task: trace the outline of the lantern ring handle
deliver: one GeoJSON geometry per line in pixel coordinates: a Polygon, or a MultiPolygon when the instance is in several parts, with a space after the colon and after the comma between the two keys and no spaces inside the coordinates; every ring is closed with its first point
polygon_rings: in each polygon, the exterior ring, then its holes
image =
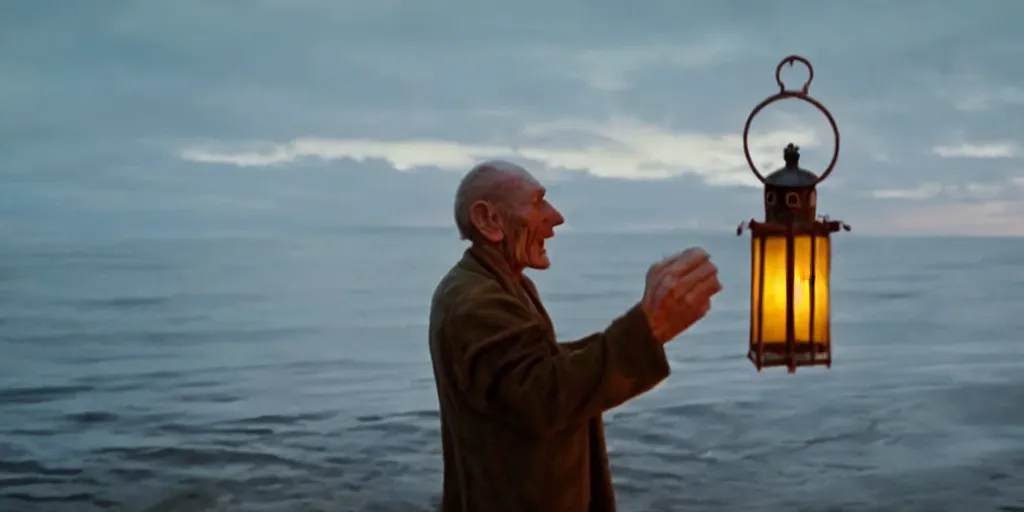
{"type": "MultiPolygon", "coordinates": [[[[832,158],[825,171],[814,181],[814,187],[826,179],[833,170],[837,162],[840,148],[840,134],[836,123],[832,115],[826,107],[803,91],[784,90],[767,98],[757,105],[750,114],[745,124],[743,134],[743,143],[744,155],[751,170],[762,184],[766,184],[766,178],[757,168],[752,159],[749,148],[749,133],[752,121],[760,111],[772,103],[781,100],[792,98],[798,98],[811,104],[824,114],[830,125],[834,134],[834,150],[832,158]]],[[[804,86],[805,91],[809,85],[810,80],[804,86]]]]}
{"type": "Polygon", "coordinates": [[[809,88],[814,77],[814,71],[812,66],[808,60],[798,55],[790,55],[782,60],[778,65],[775,72],[775,78],[781,92],[786,92],[787,90],[781,78],[781,73],[784,66],[788,64],[792,67],[795,62],[800,62],[806,66],[809,74],[807,79],[800,91],[803,95],[807,95],[809,92],[809,88]]]}

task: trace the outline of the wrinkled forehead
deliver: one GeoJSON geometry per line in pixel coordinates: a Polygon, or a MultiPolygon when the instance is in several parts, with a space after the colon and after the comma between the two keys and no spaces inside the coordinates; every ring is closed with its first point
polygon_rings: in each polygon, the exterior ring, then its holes
{"type": "Polygon", "coordinates": [[[522,172],[514,176],[519,189],[522,193],[529,195],[544,194],[545,189],[535,177],[526,170],[522,170],[522,172]]]}
{"type": "Polygon", "coordinates": [[[530,174],[524,170],[522,173],[517,173],[509,176],[509,186],[506,190],[506,197],[511,203],[524,205],[532,203],[544,197],[545,192],[545,188],[530,174]]]}

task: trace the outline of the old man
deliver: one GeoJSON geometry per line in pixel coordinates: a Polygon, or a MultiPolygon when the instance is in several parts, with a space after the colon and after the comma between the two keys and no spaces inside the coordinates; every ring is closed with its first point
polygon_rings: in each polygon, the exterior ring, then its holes
{"type": "Polygon", "coordinates": [[[461,237],[472,244],[459,262],[443,277],[434,294],[430,312],[429,343],[440,407],[444,471],[442,512],[608,512],[616,510],[606,449],[602,413],[653,388],[671,373],[663,345],[703,317],[709,309],[711,297],[721,290],[716,268],[702,249],[689,249],[652,265],[647,273],[643,297],[600,332],[569,343],[557,343],[553,326],[532,281],[522,273],[527,268],[542,270],[551,266],[544,243],[565,220],[545,196],[545,188],[526,170],[509,162],[491,161],[477,165],[462,179],[455,197],[455,222],[461,237]]]}

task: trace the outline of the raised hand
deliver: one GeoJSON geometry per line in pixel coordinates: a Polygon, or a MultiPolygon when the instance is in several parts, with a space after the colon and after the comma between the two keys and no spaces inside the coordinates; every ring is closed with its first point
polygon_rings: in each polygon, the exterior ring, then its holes
{"type": "Polygon", "coordinates": [[[708,253],[700,248],[690,248],[651,266],[647,273],[644,297],[641,303],[656,338],[663,343],[669,341],[698,321],[709,311],[711,297],[721,291],[722,286],[718,279],[716,266],[711,262],[708,253]]]}

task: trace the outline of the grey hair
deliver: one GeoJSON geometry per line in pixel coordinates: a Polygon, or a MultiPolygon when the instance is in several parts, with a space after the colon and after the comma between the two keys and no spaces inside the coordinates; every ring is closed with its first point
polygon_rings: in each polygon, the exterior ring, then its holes
{"type": "Polygon", "coordinates": [[[502,185],[508,177],[529,175],[528,171],[518,165],[502,160],[491,160],[480,163],[472,168],[461,180],[455,195],[454,210],[455,224],[462,240],[475,240],[478,233],[470,218],[470,207],[478,201],[496,201],[502,199],[501,195],[502,185]]]}

